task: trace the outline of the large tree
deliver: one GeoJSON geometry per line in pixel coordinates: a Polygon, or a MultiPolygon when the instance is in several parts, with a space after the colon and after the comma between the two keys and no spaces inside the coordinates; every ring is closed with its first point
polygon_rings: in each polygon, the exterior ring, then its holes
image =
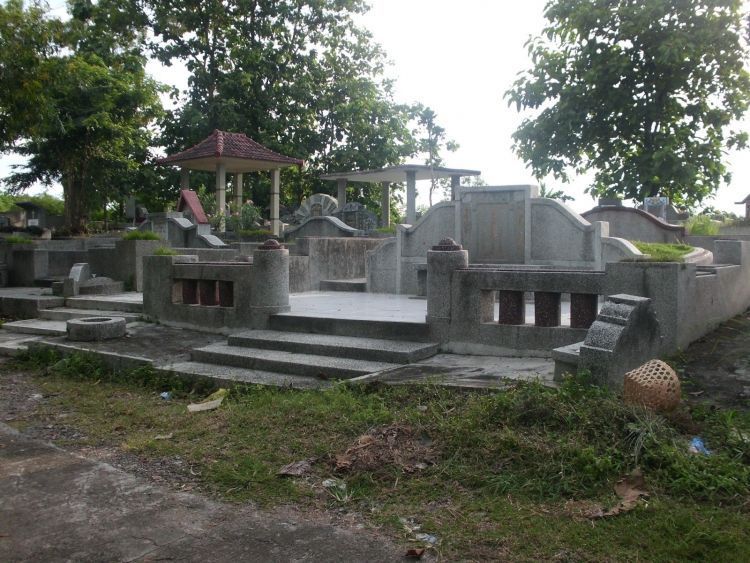
{"type": "MultiPolygon", "coordinates": [[[[312,3],[298,0],[177,0],[167,3],[154,0],[148,2],[155,40],[153,50],[166,65],[176,61],[184,63],[191,74],[187,91],[181,97],[182,105],[165,120],[163,142],[168,151],[179,150],[202,139],[215,128],[240,131],[275,150],[307,160],[307,171],[285,170],[285,191],[290,203],[297,203],[300,197],[312,191],[333,189],[315,179],[321,172],[395,164],[414,152],[414,142],[409,128],[410,108],[394,102],[390,83],[383,75],[385,56],[366,31],[356,25],[354,18],[367,8],[362,0],[318,0],[312,3]]],[[[377,197],[366,190],[354,195],[375,201],[377,197]]],[[[255,194],[256,202],[265,204],[263,189],[255,194]]],[[[246,182],[265,183],[263,177],[246,178],[246,182]]]]}
{"type": "Polygon", "coordinates": [[[540,179],[551,174],[566,181],[571,170],[577,172],[594,171],[594,182],[587,190],[594,196],[617,196],[639,200],[646,196],[665,195],[677,203],[692,204],[702,201],[730,179],[725,162],[726,149],[746,146],[747,134],[732,129],[732,124],[744,114],[750,100],[750,79],[744,67],[748,53],[744,35],[745,29],[740,0],[552,0],[546,5],[545,14],[548,24],[541,35],[528,43],[533,69],[523,73],[505,97],[520,109],[534,110],[534,116],[525,119],[514,135],[515,149],[540,179]]]}
{"type": "Polygon", "coordinates": [[[74,232],[83,231],[88,213],[94,207],[100,208],[125,188],[146,158],[151,136],[148,126],[159,115],[158,85],[144,74],[145,59],[139,54],[138,35],[132,31],[130,15],[118,26],[111,16],[128,3],[104,0],[95,5],[88,0],[77,0],[70,3],[72,18],[66,22],[56,21],[46,14],[40,2],[26,8],[20,0],[11,0],[0,7],[0,57],[0,68],[13,68],[13,51],[7,48],[19,34],[24,38],[22,46],[15,46],[22,57],[23,79],[11,84],[15,71],[1,77],[3,90],[16,88],[14,95],[0,98],[0,113],[3,135],[3,150],[12,150],[29,157],[28,163],[6,180],[12,191],[20,191],[39,181],[48,184],[59,180],[63,186],[66,225],[74,232]]]}
{"type": "MultiPolygon", "coordinates": [[[[425,164],[431,167],[439,167],[444,165],[442,151],[455,152],[460,146],[454,141],[447,138],[445,129],[437,123],[437,115],[430,107],[426,107],[421,104],[416,104],[413,110],[418,126],[414,133],[417,143],[417,150],[425,156],[425,164]]],[[[439,188],[446,190],[451,186],[446,179],[437,179],[432,176],[429,191],[429,206],[433,205],[433,194],[439,188]]]]}

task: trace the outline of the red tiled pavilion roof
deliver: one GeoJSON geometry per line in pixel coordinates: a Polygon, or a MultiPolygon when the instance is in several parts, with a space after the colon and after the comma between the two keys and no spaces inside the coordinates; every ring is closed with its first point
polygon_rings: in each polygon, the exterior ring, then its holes
{"type": "Polygon", "coordinates": [[[180,191],[180,195],[177,206],[177,211],[183,211],[187,208],[192,214],[197,224],[204,224],[208,223],[208,219],[197,195],[193,190],[182,189],[180,191]]]}
{"type": "Polygon", "coordinates": [[[185,167],[204,170],[212,170],[216,163],[224,162],[229,172],[237,171],[266,170],[282,166],[303,165],[302,160],[286,156],[275,152],[254,141],[242,133],[234,133],[222,131],[217,129],[208,137],[194,146],[175,154],[157,160],[157,164],[167,165],[172,164],[183,164],[185,167]]]}

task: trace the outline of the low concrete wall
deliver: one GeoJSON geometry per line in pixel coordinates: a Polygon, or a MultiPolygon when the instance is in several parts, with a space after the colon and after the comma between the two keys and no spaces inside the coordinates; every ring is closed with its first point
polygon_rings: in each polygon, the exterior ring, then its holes
{"type": "Polygon", "coordinates": [[[750,235],[732,234],[722,234],[718,235],[687,235],[684,240],[686,244],[696,247],[702,248],[711,252],[714,252],[714,245],[717,240],[739,240],[750,241],[750,235]]]}
{"type": "Polygon", "coordinates": [[[627,240],[658,243],[675,243],[682,242],[685,237],[685,229],[680,225],[672,225],[661,221],[649,213],[639,209],[616,206],[599,206],[580,214],[589,222],[600,221],[609,222],[609,235],[627,240]]]}
{"type": "Polygon", "coordinates": [[[211,332],[225,333],[238,328],[266,328],[269,315],[289,310],[289,255],[286,249],[268,250],[261,249],[254,253],[252,264],[247,262],[224,262],[200,263],[195,255],[179,256],[145,256],[144,261],[144,313],[147,318],[167,325],[211,332]]]}

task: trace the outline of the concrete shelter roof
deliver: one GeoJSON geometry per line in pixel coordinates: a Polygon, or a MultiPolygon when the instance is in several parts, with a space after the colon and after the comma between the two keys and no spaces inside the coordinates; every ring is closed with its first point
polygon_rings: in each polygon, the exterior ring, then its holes
{"type": "Polygon", "coordinates": [[[342,172],[323,175],[320,178],[324,180],[334,180],[345,179],[351,182],[391,182],[395,183],[400,182],[406,182],[406,172],[414,172],[416,180],[425,180],[435,178],[448,178],[454,176],[478,176],[482,172],[475,170],[446,168],[442,167],[430,167],[429,165],[417,164],[407,164],[372,170],[342,172]]]}
{"type": "Polygon", "coordinates": [[[268,170],[291,166],[302,166],[305,161],[277,153],[254,141],[242,133],[234,133],[222,131],[217,129],[208,137],[196,145],[178,153],[156,160],[157,164],[164,165],[177,165],[181,167],[194,170],[215,171],[217,164],[224,163],[227,173],[238,173],[268,170]]]}

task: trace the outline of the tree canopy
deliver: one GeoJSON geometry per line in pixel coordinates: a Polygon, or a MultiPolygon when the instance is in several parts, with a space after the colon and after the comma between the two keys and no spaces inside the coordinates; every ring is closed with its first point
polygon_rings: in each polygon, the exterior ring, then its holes
{"type": "Polygon", "coordinates": [[[521,75],[505,97],[520,110],[532,110],[534,115],[525,119],[513,136],[515,149],[540,179],[550,175],[567,182],[570,172],[594,171],[594,180],[587,190],[594,196],[617,196],[637,200],[656,195],[668,195],[675,203],[692,205],[701,201],[730,180],[725,161],[726,149],[746,147],[748,133],[732,130],[732,124],[744,114],[750,101],[750,79],[744,67],[748,53],[745,37],[745,23],[739,0],[650,0],[644,3],[627,0],[554,0],[547,3],[544,14],[548,22],[541,35],[527,44],[534,67],[521,75]]]}

